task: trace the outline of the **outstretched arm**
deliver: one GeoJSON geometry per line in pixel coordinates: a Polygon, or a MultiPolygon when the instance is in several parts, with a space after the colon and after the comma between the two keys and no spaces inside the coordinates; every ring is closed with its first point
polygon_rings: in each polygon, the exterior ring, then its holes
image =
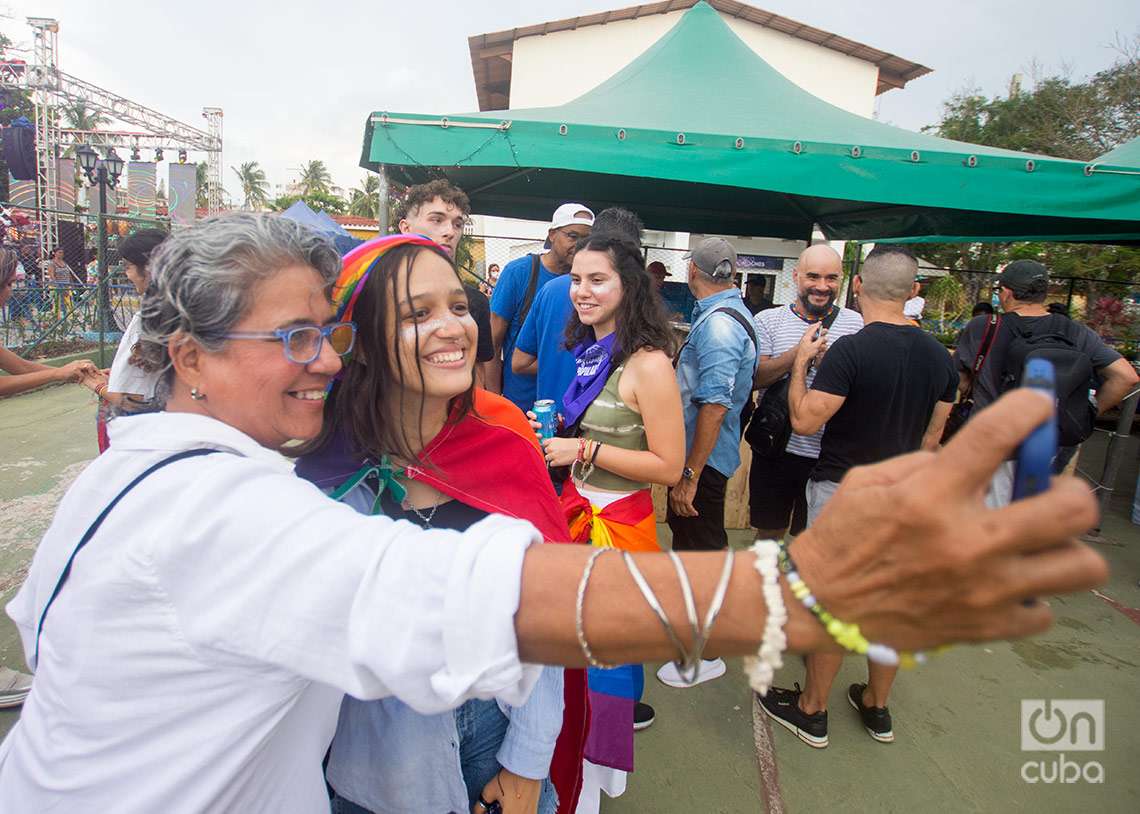
{"type": "Polygon", "coordinates": [[[93,363],[85,360],[72,362],[60,367],[53,367],[25,360],[5,348],[0,347],[0,369],[11,375],[0,377],[0,396],[11,396],[49,384],[80,381],[84,374],[95,369],[93,363]]]}
{"type": "MultiPolygon", "coordinates": [[[[866,637],[902,649],[928,648],[945,643],[1021,637],[1044,631],[1053,621],[1048,606],[1031,598],[1088,589],[1108,578],[1104,559],[1074,539],[1097,521],[1096,503],[1086,485],[1074,478],[1055,477],[1048,492],[997,510],[986,509],[982,496],[990,475],[1033,428],[1050,417],[1052,404],[1037,393],[1017,390],[977,415],[939,453],[919,452],[850,471],[816,523],[797,538],[790,549],[805,583],[837,618],[859,625],[866,637]]],[[[514,624],[523,661],[578,666],[584,662],[574,631],[576,590],[590,547],[533,545],[524,559],[521,600],[514,624]]],[[[627,663],[675,658],[660,624],[640,596],[617,552],[600,555],[585,601],[584,627],[592,652],[602,661],[627,663]]],[[[750,555],[738,557],[723,609],[709,646],[709,654],[732,655],[756,651],[767,613],[750,555]]],[[[672,563],[660,554],[634,555],[684,644],[691,643],[684,604],[672,563]]],[[[822,628],[784,588],[789,650],[804,652],[833,647],[822,628]]],[[[691,577],[700,615],[707,608],[725,555],[687,552],[680,555],[691,577]]]]}

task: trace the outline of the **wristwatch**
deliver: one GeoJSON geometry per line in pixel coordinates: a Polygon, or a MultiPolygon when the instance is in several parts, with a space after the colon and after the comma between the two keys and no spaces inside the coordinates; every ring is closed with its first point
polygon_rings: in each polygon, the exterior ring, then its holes
{"type": "Polygon", "coordinates": [[[691,467],[685,466],[682,471],[682,477],[684,480],[691,481],[695,478],[695,474],[694,470],[691,467]]]}

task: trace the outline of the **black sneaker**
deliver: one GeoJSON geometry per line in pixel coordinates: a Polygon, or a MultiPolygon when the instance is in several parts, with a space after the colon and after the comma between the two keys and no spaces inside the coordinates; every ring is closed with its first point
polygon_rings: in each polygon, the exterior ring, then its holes
{"type": "Polygon", "coordinates": [[[655,712],[653,707],[646,703],[636,701],[634,711],[634,731],[640,731],[646,729],[654,723],[655,719],[655,712]]]}
{"type": "Polygon", "coordinates": [[[848,699],[852,707],[859,713],[866,731],[874,739],[883,743],[894,742],[894,737],[890,713],[888,707],[865,707],[862,700],[866,684],[856,683],[849,686],[848,699]]]}
{"type": "Polygon", "coordinates": [[[792,690],[772,686],[765,697],[757,697],[766,715],[793,733],[803,741],[814,748],[826,748],[829,742],[826,710],[808,715],[800,709],[798,702],[802,692],[800,686],[797,682],[792,690]]]}

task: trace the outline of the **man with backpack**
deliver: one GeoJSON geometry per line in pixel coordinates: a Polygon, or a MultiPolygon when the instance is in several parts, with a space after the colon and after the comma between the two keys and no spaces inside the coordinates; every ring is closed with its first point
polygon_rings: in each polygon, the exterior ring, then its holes
{"type": "MultiPolygon", "coordinates": [[[[724,237],[705,238],[689,254],[688,285],[697,301],[692,312],[690,331],[676,358],[676,370],[681,396],[686,438],[686,458],[681,480],[669,491],[667,518],[674,551],[722,550],[728,547],[724,518],[727,483],[740,464],[740,417],[745,402],[750,396],[757,355],[757,341],[751,316],[734,281],[737,269],[737,253],[724,237]]],[[[682,688],[723,676],[726,669],[723,659],[703,660],[696,681],[690,681],[669,661],[657,673],[659,680],[670,686],[682,688]]]]}
{"type": "MultiPolygon", "coordinates": [[[[1045,303],[1049,276],[1045,266],[1033,260],[1017,260],[1005,266],[998,278],[1001,315],[978,315],[962,330],[953,359],[959,371],[962,399],[973,399],[973,411],[978,411],[1020,383],[1021,374],[1028,357],[1047,357],[1055,367],[1058,405],[1058,442],[1061,449],[1074,448],[1092,433],[1096,416],[1116,406],[1137,383],[1138,377],[1131,364],[1106,344],[1091,329],[1064,316],[1048,312],[1045,303]],[[1089,399],[1089,389],[1096,387],[1095,403],[1089,399]]],[[[996,472],[986,501],[992,508],[1008,504],[1012,491],[1013,463],[1008,461],[996,472]]]]}
{"type": "Polygon", "coordinates": [[[546,282],[569,272],[579,240],[589,235],[595,216],[588,207],[578,203],[565,203],[555,210],[548,232],[549,250],[539,254],[528,254],[509,263],[503,268],[491,299],[491,326],[496,358],[504,360],[502,394],[524,411],[532,409],[536,396],[536,377],[533,373],[516,374],[512,369],[512,359],[517,337],[538,292],[546,282]]]}
{"type": "MultiPolygon", "coordinates": [[[[754,383],[760,390],[758,405],[744,434],[753,452],[749,478],[750,522],[761,538],[781,539],[788,531],[798,535],[806,525],[805,486],[819,456],[822,430],[807,436],[792,433],[787,401],[787,388],[796,350],[805,332],[821,324],[828,334],[823,347],[841,337],[859,331],[865,322],[858,312],[842,307],[835,302],[842,282],[842,262],[838,253],[827,244],[815,244],[802,252],[792,273],[797,297],[788,305],[762,311],[755,315],[754,322],[759,342],[759,360],[754,383]]],[[[809,388],[816,372],[814,366],[808,373],[809,388]]]]}

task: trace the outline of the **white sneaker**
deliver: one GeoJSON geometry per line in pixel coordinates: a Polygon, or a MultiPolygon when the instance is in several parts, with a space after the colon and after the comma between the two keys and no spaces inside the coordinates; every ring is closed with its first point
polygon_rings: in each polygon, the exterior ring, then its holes
{"type": "Polygon", "coordinates": [[[0,667],[0,708],[8,708],[20,706],[29,694],[32,683],[32,676],[4,667],[0,667]]]}
{"type": "Polygon", "coordinates": [[[695,670],[695,675],[683,675],[674,662],[667,662],[657,672],[657,677],[660,681],[668,686],[676,688],[690,688],[702,683],[722,677],[726,672],[727,668],[725,663],[721,658],[710,660],[701,660],[699,670],[695,670]]]}

